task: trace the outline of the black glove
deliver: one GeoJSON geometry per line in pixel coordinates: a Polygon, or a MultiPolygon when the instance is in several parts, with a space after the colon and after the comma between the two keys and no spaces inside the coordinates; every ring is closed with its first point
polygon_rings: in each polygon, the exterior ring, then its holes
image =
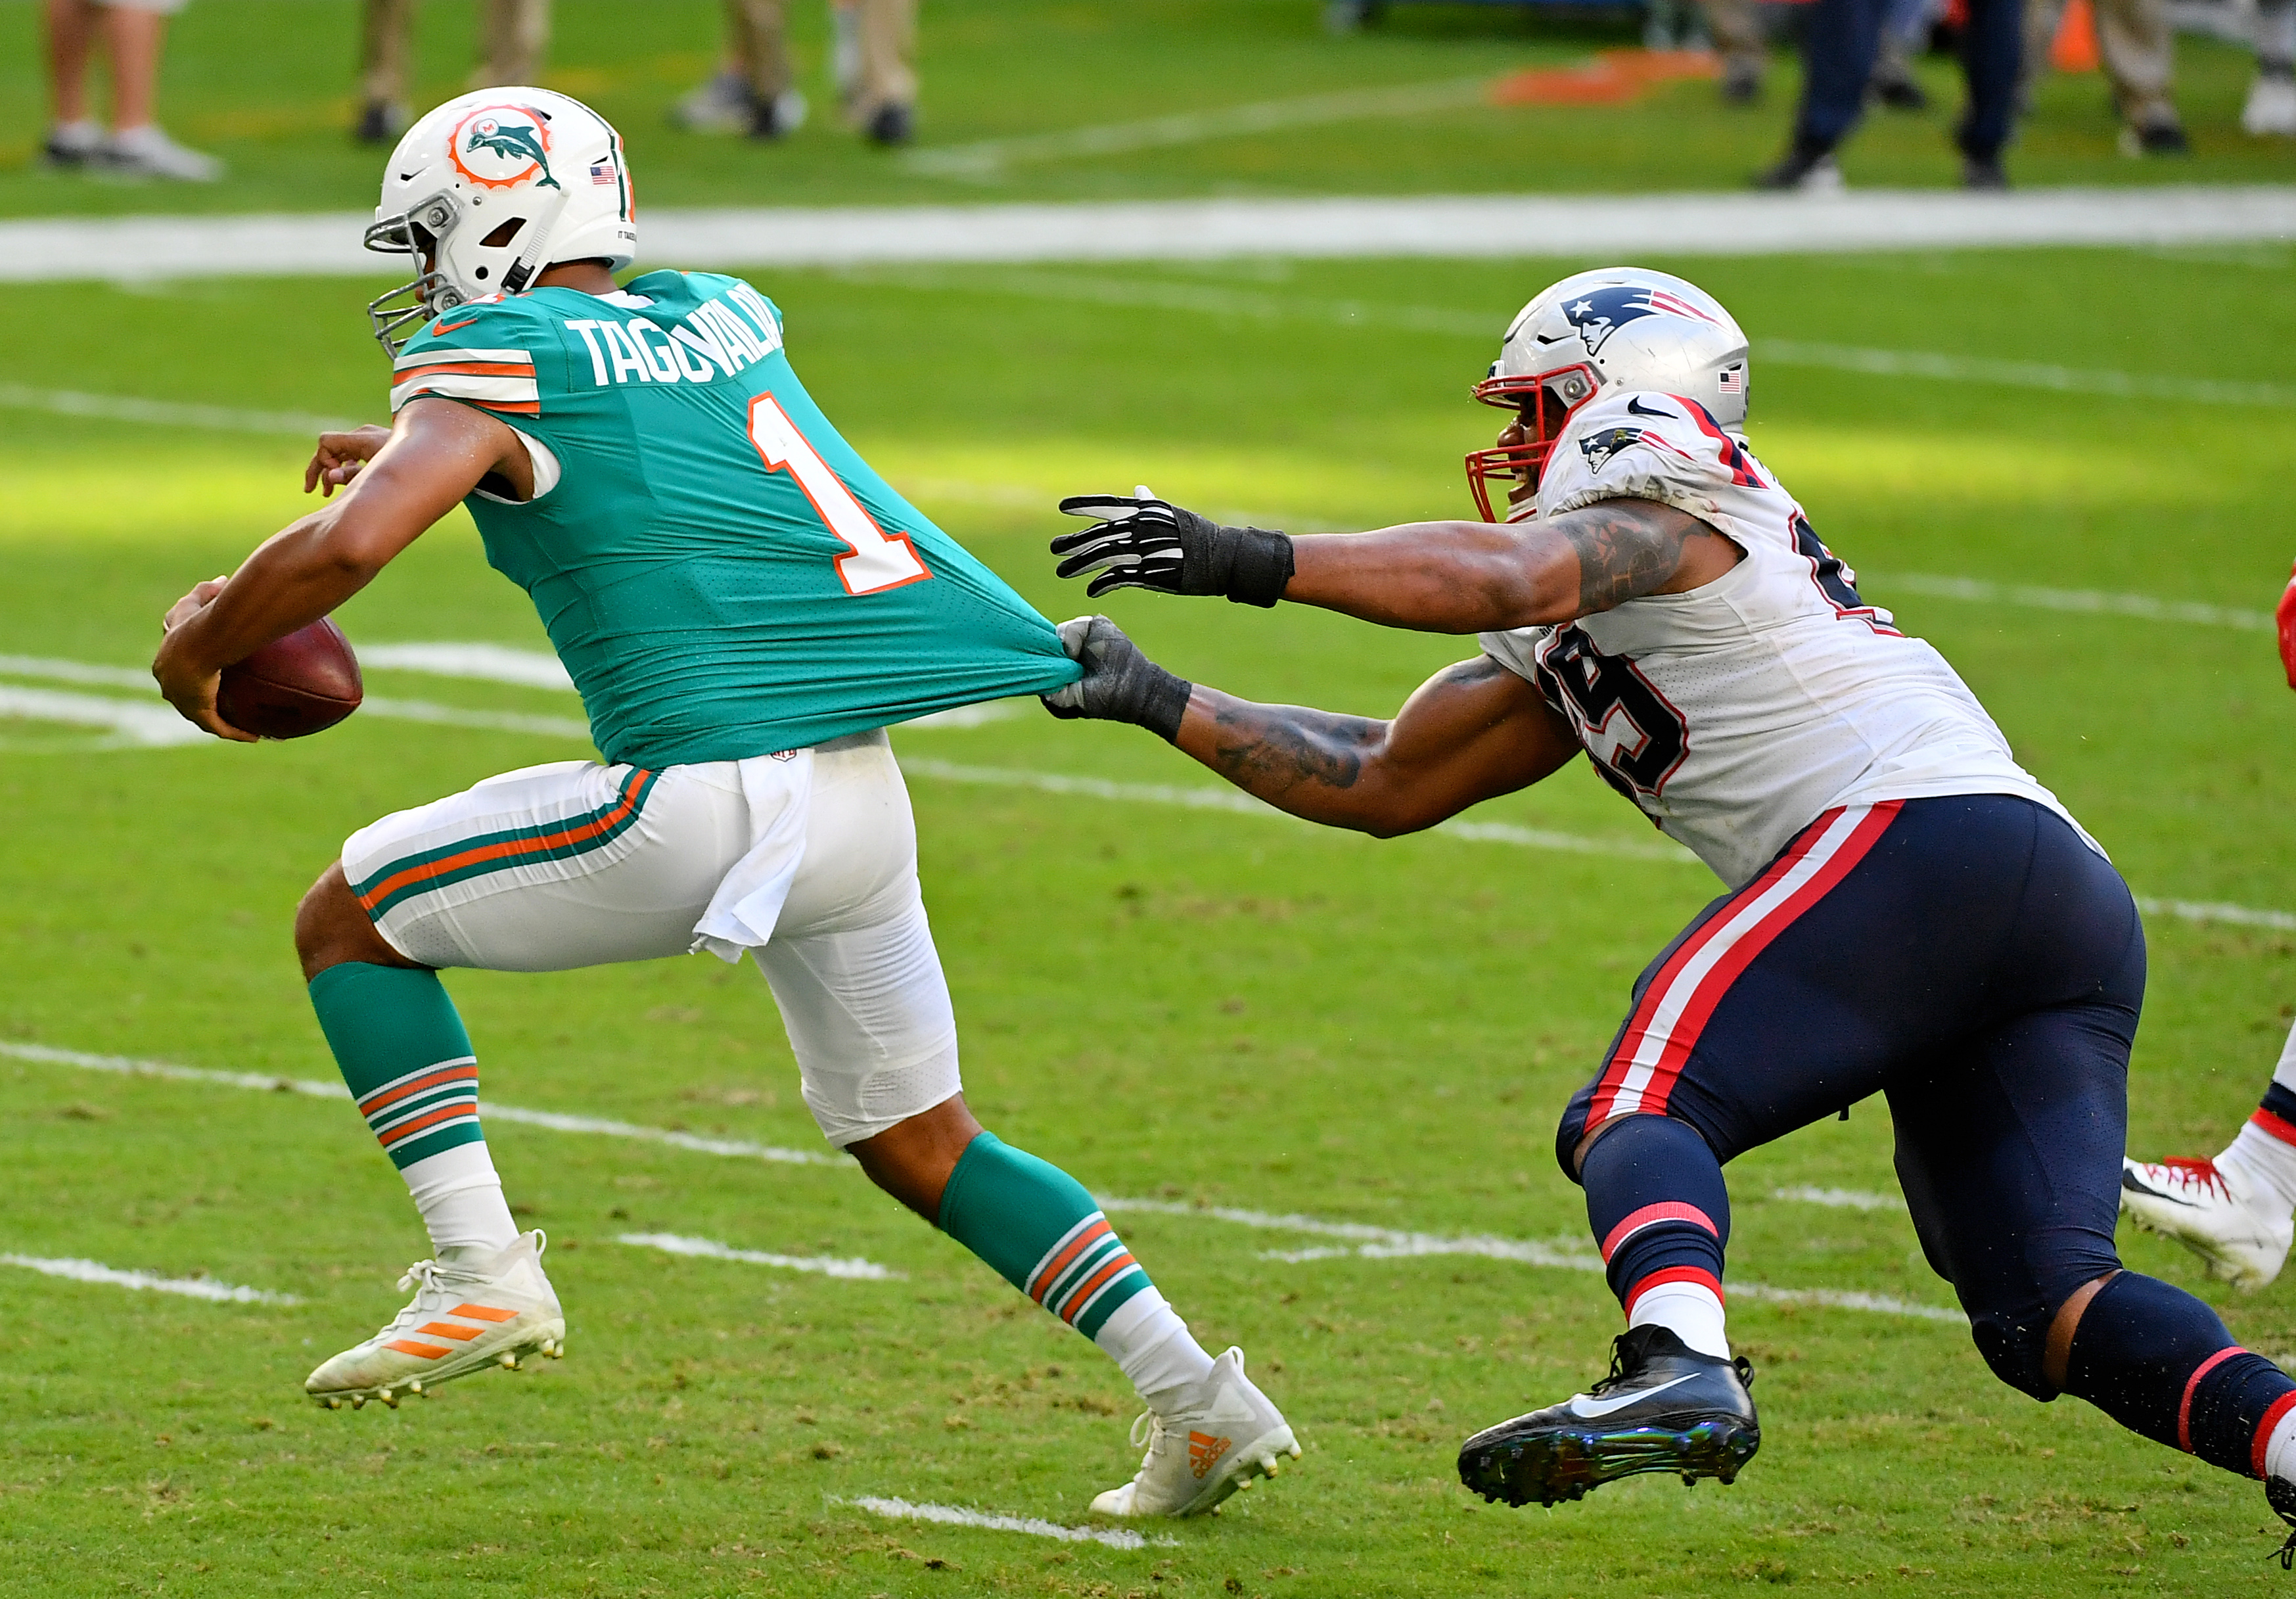
{"type": "Polygon", "coordinates": [[[1193,686],[1150,660],[1118,626],[1104,616],[1091,615],[1061,624],[1058,629],[1067,653],[1085,668],[1084,677],[1041,698],[1047,710],[1057,718],[1128,721],[1145,727],[1169,742],[1176,739],[1193,686]]]}
{"type": "Polygon", "coordinates": [[[1099,571],[1086,591],[1093,599],[1116,589],[1135,586],[1182,595],[1224,595],[1234,602],[1273,607],[1295,570],[1292,538],[1280,531],[1223,526],[1157,498],[1143,484],[1136,496],[1085,496],[1064,498],[1058,508],[1066,514],[1102,518],[1093,528],[1054,538],[1049,548],[1061,561],[1057,571],[1063,578],[1099,571]]]}

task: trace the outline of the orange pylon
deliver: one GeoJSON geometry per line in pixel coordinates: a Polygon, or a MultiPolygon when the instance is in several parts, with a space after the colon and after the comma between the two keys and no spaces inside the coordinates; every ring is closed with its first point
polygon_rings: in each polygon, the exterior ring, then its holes
{"type": "Polygon", "coordinates": [[[2095,19],[2091,0],[2067,0],[2050,49],[2050,66],[2058,72],[2076,73],[2095,71],[2100,64],[2095,19]]]}

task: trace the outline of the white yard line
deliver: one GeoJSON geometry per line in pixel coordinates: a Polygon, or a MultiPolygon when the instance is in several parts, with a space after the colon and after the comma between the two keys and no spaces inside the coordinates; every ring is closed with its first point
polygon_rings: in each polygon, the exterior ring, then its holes
{"type": "Polygon", "coordinates": [[[115,735],[105,742],[111,748],[162,748],[214,742],[201,730],[186,722],[165,703],[0,685],[0,717],[19,718],[39,722],[104,728],[115,735]]]}
{"type": "MultiPolygon", "coordinates": [[[[1089,776],[964,765],[909,755],[900,761],[906,774],[916,777],[1125,802],[1214,810],[1289,822],[1296,819],[1235,789],[1125,783],[1089,776]]],[[[0,686],[0,712],[70,724],[102,726],[143,746],[187,745],[203,739],[168,710],[107,697],[0,686]],[[176,725],[193,734],[189,740],[174,732],[176,725]]],[[[1613,858],[1695,865],[1695,857],[1670,841],[1591,837],[1501,823],[1450,821],[1429,831],[1463,840],[1613,858]]],[[[468,709],[369,696],[361,713],[424,723],[589,741],[587,724],[569,718],[468,709]]],[[[2296,913],[2226,903],[2139,895],[2135,900],[2143,914],[2189,922],[2296,931],[2296,913]]],[[[140,687],[144,675],[127,668],[19,656],[0,656],[0,673],[140,687]]],[[[998,701],[924,718],[906,726],[915,727],[969,727],[1021,714],[1017,701],[998,701]]],[[[546,1114],[497,1107],[492,1114],[530,1120],[546,1114]]],[[[2078,605],[2061,609],[2111,611],[2113,607],[2078,605]]],[[[2074,596],[2139,601],[2144,596],[2074,596]]],[[[2152,602],[2172,610],[2177,603],[2152,602]]],[[[2226,619],[2244,613],[2218,611],[2226,619]]]]}
{"type": "MultiPolygon", "coordinates": [[[[1229,199],[1003,205],[649,210],[644,226],[646,260],[693,268],[975,262],[1196,260],[1244,257],[1498,258],[1644,254],[1739,256],[1843,251],[2280,242],[2296,238],[2296,185],[2194,185],[2025,190],[2005,196],[1940,190],[1859,190],[1834,198],[1720,193],[1613,196],[1486,195],[1229,199]]],[[[0,282],[146,280],[226,276],[340,276],[391,282],[394,268],[360,248],[367,215],[343,214],[26,219],[0,223],[0,282]]]]}
{"type": "Polygon", "coordinates": [[[237,407],[35,388],[15,383],[0,383],[0,408],[38,411],[66,415],[168,427],[187,427],[313,438],[321,431],[350,430],[357,423],[309,413],[254,410],[237,407]]]}
{"type": "MultiPolygon", "coordinates": [[[[489,1101],[480,1106],[484,1119],[512,1122],[570,1134],[601,1136],[658,1144],[694,1152],[788,1164],[845,1168],[852,1164],[844,1158],[821,1152],[795,1150],[593,1117],[540,1111],[489,1101]]],[[[86,1053],[0,1039],[0,1056],[111,1073],[265,1092],[290,1093],[326,1099],[348,1099],[348,1092],[341,1082],[199,1069],[152,1061],[86,1053]]]]}
{"type": "Polygon", "coordinates": [[[902,168],[922,175],[972,181],[995,181],[1013,166],[1043,164],[1168,148],[1269,132],[1487,106],[1493,79],[1481,77],[1333,92],[1177,113],[1162,117],[909,151],[899,159],[902,168]]]}
{"type": "Polygon", "coordinates": [[[1892,1210],[1903,1209],[1903,1201],[1896,1196],[1865,1191],[1802,1185],[1774,1189],[1770,1197],[1776,1200],[1861,1210],[1892,1210]]]}
{"type": "MultiPolygon", "coordinates": [[[[1198,315],[1462,337],[1497,344],[1512,309],[1487,312],[1290,295],[1255,290],[1159,280],[1111,278],[1085,274],[1021,270],[984,276],[942,273],[870,275],[858,281],[914,290],[999,294],[1031,299],[1166,309],[1198,315]]],[[[2296,385],[2070,367],[2052,364],[1764,338],[1751,350],[1757,366],[1772,365],[2127,398],[2254,407],[2296,408],[2296,385]]]]}
{"type": "Polygon", "coordinates": [[[914,1503],[896,1497],[863,1496],[840,1501],[883,1517],[989,1530],[1010,1532],[1072,1543],[1092,1543],[1122,1550],[1136,1550],[1149,1546],[1175,1546],[1179,1541],[1168,1536],[1148,1537],[1131,1529],[1067,1526],[1037,1518],[1012,1516],[948,1505],[914,1503]]]}
{"type": "Polygon", "coordinates": [[[297,1296],[228,1284],[203,1277],[170,1278],[140,1271],[115,1268],[93,1260],[71,1258],[46,1258],[8,1252],[0,1254],[0,1265],[25,1267],[45,1275],[84,1283],[176,1294],[217,1302],[292,1306],[302,1302],[297,1296]]]}
{"type": "Polygon", "coordinates": [[[851,1280],[906,1280],[905,1275],[863,1259],[788,1255],[741,1249],[703,1238],[664,1233],[635,1233],[618,1235],[616,1242],[678,1255],[745,1263],[851,1280]]]}
{"type": "Polygon", "coordinates": [[[2180,625],[2271,632],[2276,624],[2269,612],[2141,594],[1996,583],[1989,580],[1931,574],[1899,573],[1879,574],[1865,570],[1859,582],[1930,597],[2077,613],[2122,617],[2180,625]]]}
{"type": "MultiPolygon", "coordinates": [[[[1598,1274],[1605,1268],[1599,1256],[1583,1249],[1478,1234],[1444,1235],[1324,1220],[1296,1214],[1277,1214],[1226,1207],[1199,1207],[1178,1201],[1116,1198],[1100,1200],[1103,1210],[1200,1218],[1267,1230],[1301,1232],[1353,1241],[1352,1247],[1263,1251],[1261,1258],[1292,1264],[1346,1258],[1383,1259],[1440,1256],[1472,1256],[1598,1274]]],[[[1959,1310],[1856,1291],[1783,1288],[1731,1279],[1725,1285],[1726,1294],[1772,1303],[1816,1305],[1965,1325],[1966,1318],[1959,1310]]]]}

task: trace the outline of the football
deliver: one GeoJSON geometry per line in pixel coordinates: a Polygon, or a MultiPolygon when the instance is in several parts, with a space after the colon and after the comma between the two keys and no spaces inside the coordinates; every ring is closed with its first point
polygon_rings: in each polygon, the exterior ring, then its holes
{"type": "Polygon", "coordinates": [[[225,722],[262,738],[283,740],[306,736],[336,726],[359,707],[364,694],[358,663],[345,636],[331,619],[324,618],[267,645],[222,672],[217,707],[225,722]]]}

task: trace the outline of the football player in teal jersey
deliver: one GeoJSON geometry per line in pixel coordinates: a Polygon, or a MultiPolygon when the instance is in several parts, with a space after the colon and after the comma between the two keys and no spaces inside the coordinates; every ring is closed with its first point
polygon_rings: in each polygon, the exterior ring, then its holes
{"type": "Polygon", "coordinates": [[[154,671],[170,701],[217,737],[245,739],[216,709],[220,669],[335,609],[457,503],[472,511],[491,564],[528,592],[583,699],[603,762],[566,761],[507,774],[357,832],[299,906],[296,940],[317,1017],[361,1112],[407,1183],[434,1248],[400,1283],[414,1299],[382,1330],[318,1366],[305,1387],[330,1407],[398,1397],[469,1372],[562,1350],[565,1315],[542,1267],[544,1234],[516,1228],[480,1128],[476,1059],[439,969],[558,970],[699,951],[756,964],[773,989],[819,1127],[877,1183],[1106,1350],[1144,1396],[1148,1451],[1136,1476],[1093,1501],[1114,1515],[1193,1514],[1300,1451],[1281,1414],[1244,1374],[1241,1350],[1203,1350],[1074,1178],[983,1131],[962,1097],[954,1011],[919,894],[912,812],[883,728],[943,708],[1062,687],[1078,675],[1049,622],[875,475],[812,403],[784,356],[780,313],[749,284],[719,275],[655,271],[616,285],[636,250],[626,159],[615,130],[567,96],[519,86],[464,94],[416,122],[390,157],[369,247],[414,256],[420,275],[368,308],[394,367],[390,426],[323,436],[305,485],[346,492],[263,544],[230,578],[200,584],[170,611],[154,671]]]}

